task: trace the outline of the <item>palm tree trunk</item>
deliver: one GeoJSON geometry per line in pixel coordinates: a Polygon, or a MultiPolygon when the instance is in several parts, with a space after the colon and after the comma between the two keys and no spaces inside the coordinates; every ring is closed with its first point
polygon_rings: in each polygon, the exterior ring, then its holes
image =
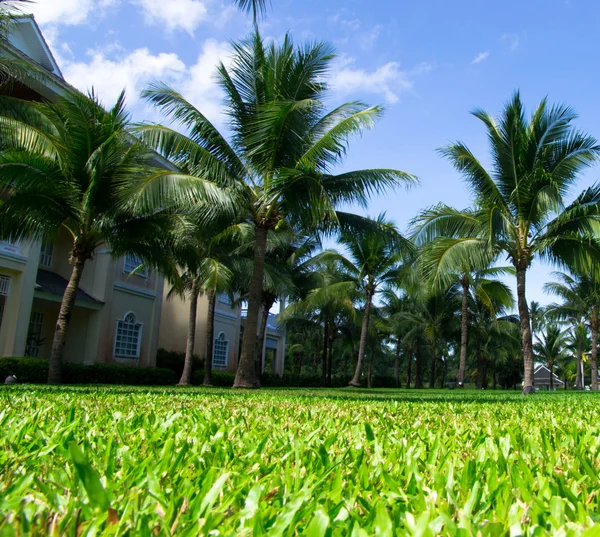
{"type": "Polygon", "coordinates": [[[441,388],[445,388],[445,383],[447,372],[447,357],[442,356],[443,365],[442,372],[441,384],[441,388]]]}
{"type": "Polygon", "coordinates": [[[259,334],[258,338],[257,365],[256,369],[258,378],[261,379],[262,377],[264,361],[264,345],[268,323],[269,312],[275,302],[276,301],[269,296],[263,300],[263,309],[261,315],[259,334]]]}
{"type": "Polygon", "coordinates": [[[206,333],[206,354],[204,364],[204,377],[203,384],[206,386],[212,386],[212,368],[214,344],[214,326],[216,302],[216,293],[212,291],[207,292],[208,302],[208,313],[206,333]]]}
{"type": "Polygon", "coordinates": [[[395,353],[394,370],[394,375],[396,389],[400,387],[399,373],[400,351],[400,341],[397,341],[395,353]]]}
{"type": "Polygon", "coordinates": [[[77,292],[87,257],[82,256],[74,258],[74,264],[68,285],[65,290],[60,309],[55,329],[48,372],[48,384],[60,384],[62,381],[62,366],[68,329],[75,304],[77,292]]]}
{"type": "Polygon", "coordinates": [[[325,387],[326,385],[327,360],[329,337],[329,324],[328,319],[326,314],[324,321],[324,332],[323,347],[322,366],[321,383],[321,387],[325,387]]]}
{"type": "Polygon", "coordinates": [[[469,284],[465,274],[461,281],[463,289],[461,312],[461,349],[460,354],[459,369],[457,377],[457,383],[458,387],[464,387],[464,381],[466,365],[467,355],[468,329],[468,298],[469,284]]]}
{"type": "Polygon", "coordinates": [[[524,373],[523,394],[534,393],[534,364],[532,338],[531,328],[528,305],[526,299],[526,269],[517,262],[517,293],[523,351],[524,365],[524,373]]]}
{"type": "Polygon", "coordinates": [[[248,307],[242,342],[241,354],[234,382],[234,388],[259,388],[260,384],[256,374],[255,363],[254,359],[257,335],[257,327],[263,287],[265,258],[268,228],[257,224],[255,232],[255,246],[253,264],[253,273],[249,288],[248,307]]]}
{"type": "Polygon", "coordinates": [[[336,333],[335,327],[331,327],[333,328],[329,336],[328,360],[327,386],[328,384],[329,388],[332,384],[332,377],[333,355],[333,346],[335,338],[335,331],[336,333]]]}
{"type": "Polygon", "coordinates": [[[303,357],[304,353],[302,352],[303,353],[298,353],[299,355],[299,363],[298,372],[298,376],[299,380],[301,378],[303,361],[303,357]]]}
{"type": "Polygon", "coordinates": [[[591,390],[596,391],[598,390],[597,360],[598,352],[598,330],[599,326],[598,319],[598,313],[595,307],[593,311],[593,316],[590,323],[591,329],[591,390]]]}
{"type": "Polygon", "coordinates": [[[423,388],[422,361],[422,351],[420,342],[417,342],[416,349],[416,365],[415,384],[415,388],[419,389],[423,388]]]}
{"type": "MultiPolygon", "coordinates": [[[[184,360],[184,365],[181,377],[178,384],[180,386],[187,386],[191,385],[191,379],[193,364],[194,347],[196,331],[197,307],[199,292],[196,282],[194,281],[190,294],[190,299],[186,348],[184,360]]],[[[205,360],[205,372],[206,370],[206,358],[205,360]]]]}
{"type": "Polygon", "coordinates": [[[496,390],[497,386],[497,362],[495,359],[493,362],[493,390],[496,390]]]}
{"type": "Polygon", "coordinates": [[[412,364],[413,360],[412,349],[408,345],[406,349],[407,359],[407,369],[406,384],[406,388],[409,389],[411,384],[412,376],[412,364]]]}
{"type": "Polygon", "coordinates": [[[366,294],[366,301],[364,315],[361,330],[361,336],[359,346],[359,351],[358,358],[354,375],[352,379],[349,383],[349,386],[360,387],[362,364],[364,359],[369,322],[371,304],[372,300],[372,293],[369,289],[366,294]]]}
{"type": "Polygon", "coordinates": [[[430,345],[431,359],[429,388],[435,388],[436,367],[437,355],[436,357],[435,343],[430,345]]]}
{"type": "Polygon", "coordinates": [[[372,387],[372,382],[373,362],[374,352],[373,348],[370,349],[368,367],[367,384],[367,386],[370,390],[372,387]]]}
{"type": "Polygon", "coordinates": [[[550,390],[553,391],[554,386],[553,375],[553,360],[549,361],[550,377],[550,390]]]}
{"type": "Polygon", "coordinates": [[[477,389],[483,389],[483,371],[482,354],[480,348],[480,344],[477,339],[476,346],[477,372],[477,384],[476,382],[477,389]]]}
{"type": "Polygon", "coordinates": [[[577,349],[577,356],[576,363],[577,361],[576,381],[575,388],[579,390],[583,388],[582,363],[582,342],[580,338],[578,338],[577,349]]]}

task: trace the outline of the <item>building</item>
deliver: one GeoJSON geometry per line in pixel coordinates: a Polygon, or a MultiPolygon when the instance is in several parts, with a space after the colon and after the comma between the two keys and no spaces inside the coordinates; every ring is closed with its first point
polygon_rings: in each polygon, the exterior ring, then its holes
{"type": "MultiPolygon", "coordinates": [[[[85,266],[67,339],[65,359],[70,362],[90,364],[107,363],[146,367],[155,366],[158,347],[181,352],[185,350],[188,322],[188,305],[178,297],[167,301],[168,287],[159,275],[142,271],[133,272],[141,263],[133,256],[114,259],[107,250],[99,249],[94,258],[85,266]]],[[[50,242],[9,243],[0,241],[0,355],[48,358],[60,305],[71,271],[69,260],[70,241],[66,231],[50,242]]],[[[45,77],[34,77],[11,86],[9,90],[13,95],[30,100],[54,100],[70,88],[63,78],[60,70],[33,16],[18,18],[10,37],[11,47],[2,53],[21,60],[45,72],[45,77]]],[[[217,299],[213,364],[216,369],[235,371],[238,362],[240,336],[243,324],[241,306],[234,307],[225,295],[217,299]]],[[[283,372],[285,334],[271,321],[266,344],[273,363],[277,372],[283,372]]],[[[203,356],[206,342],[207,299],[201,296],[198,309],[196,353],[203,356]]]]}
{"type": "Polygon", "coordinates": [[[539,365],[534,372],[534,385],[535,389],[548,390],[552,389],[553,390],[560,389],[564,389],[564,382],[560,380],[556,374],[552,373],[552,388],[550,382],[551,374],[550,370],[544,365],[539,365]]]}

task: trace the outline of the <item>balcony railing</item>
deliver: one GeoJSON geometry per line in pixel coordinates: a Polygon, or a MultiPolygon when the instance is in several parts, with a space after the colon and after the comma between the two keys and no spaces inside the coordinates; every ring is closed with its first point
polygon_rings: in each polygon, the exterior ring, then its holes
{"type": "Polygon", "coordinates": [[[20,255],[20,246],[18,243],[6,241],[0,241],[0,252],[8,253],[16,255],[20,255]]]}
{"type": "MultiPolygon", "coordinates": [[[[273,313],[269,313],[267,321],[267,327],[272,329],[275,330],[280,330],[281,328],[277,321],[277,319],[278,315],[273,313]]],[[[243,319],[247,318],[247,309],[242,309],[241,312],[241,318],[243,319]]]]}

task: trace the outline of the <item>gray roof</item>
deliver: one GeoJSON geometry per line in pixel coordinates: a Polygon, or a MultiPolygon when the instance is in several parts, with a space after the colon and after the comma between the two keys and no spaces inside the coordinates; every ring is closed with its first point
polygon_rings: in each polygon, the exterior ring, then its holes
{"type": "MultiPolygon", "coordinates": [[[[38,269],[36,283],[36,290],[62,297],[68,284],[67,280],[61,276],[53,272],[42,269],[38,269]]],[[[98,304],[103,304],[103,302],[96,299],[87,293],[78,288],[76,296],[76,301],[88,302],[98,304]]]]}

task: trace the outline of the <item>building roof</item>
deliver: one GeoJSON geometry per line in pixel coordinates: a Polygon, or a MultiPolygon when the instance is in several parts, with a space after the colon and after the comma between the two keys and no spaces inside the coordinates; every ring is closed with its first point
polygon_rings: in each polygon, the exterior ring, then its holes
{"type": "MultiPolygon", "coordinates": [[[[543,385],[550,384],[550,371],[545,365],[540,365],[534,372],[534,384],[539,385],[543,385]]],[[[552,380],[554,385],[563,385],[564,383],[557,375],[553,373],[552,376],[552,380]]]]}
{"type": "Polygon", "coordinates": [[[46,70],[62,79],[63,77],[59,67],[33,15],[24,15],[16,17],[12,26],[8,39],[12,46],[19,50],[46,70]]]}
{"type": "MultiPolygon", "coordinates": [[[[64,295],[68,282],[65,278],[53,272],[42,269],[38,269],[36,281],[36,290],[42,292],[47,293],[61,297],[64,295]]],[[[103,305],[103,302],[96,299],[81,289],[77,289],[76,301],[86,302],[103,305]]]]}

